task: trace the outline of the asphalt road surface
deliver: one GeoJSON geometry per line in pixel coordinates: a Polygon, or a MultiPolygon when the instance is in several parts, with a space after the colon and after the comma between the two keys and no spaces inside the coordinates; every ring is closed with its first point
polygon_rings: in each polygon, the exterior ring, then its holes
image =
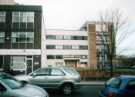
{"type": "Polygon", "coordinates": [[[70,95],[64,95],[58,91],[54,90],[53,91],[51,90],[48,91],[50,97],[98,97],[98,94],[99,90],[103,87],[100,85],[101,86],[95,85],[90,85],[92,86],[88,85],[90,86],[82,86],[80,90],[77,91],[70,95]]]}

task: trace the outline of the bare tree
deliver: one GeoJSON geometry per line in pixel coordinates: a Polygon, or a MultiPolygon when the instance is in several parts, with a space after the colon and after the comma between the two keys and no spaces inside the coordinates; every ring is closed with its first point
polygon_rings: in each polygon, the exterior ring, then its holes
{"type": "Polygon", "coordinates": [[[124,31],[125,28],[124,28],[127,22],[126,23],[126,18],[124,17],[122,12],[120,10],[116,9],[112,10],[109,10],[105,12],[101,12],[99,18],[100,16],[100,22],[102,35],[100,36],[102,45],[104,46],[104,53],[105,51],[107,56],[108,62],[108,63],[110,66],[110,76],[113,76],[113,61],[115,60],[116,52],[116,51],[118,44],[120,44],[128,35],[127,31],[124,31]],[[123,31],[121,35],[119,33],[119,39],[118,37],[118,33],[121,31],[123,31]],[[117,39],[117,43],[116,45],[116,41],[117,39]]]}

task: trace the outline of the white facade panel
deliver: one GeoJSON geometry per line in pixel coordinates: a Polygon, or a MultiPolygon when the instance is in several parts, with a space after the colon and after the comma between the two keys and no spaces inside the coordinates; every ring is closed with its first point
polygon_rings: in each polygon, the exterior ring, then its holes
{"type": "Polygon", "coordinates": [[[0,52],[1,55],[41,55],[41,50],[39,49],[34,50],[36,49],[1,49],[0,52]]]}
{"type": "Polygon", "coordinates": [[[79,40],[46,40],[46,44],[49,45],[88,45],[88,41],[83,40],[85,41],[79,40]]]}
{"type": "Polygon", "coordinates": [[[78,31],[74,30],[76,31],[72,30],[74,31],[70,30],[47,30],[46,35],[72,35],[83,36],[81,35],[86,36],[87,36],[87,32],[85,31],[78,31]]]}
{"type": "Polygon", "coordinates": [[[88,55],[88,50],[46,50],[46,54],[49,55],[88,55]]]}

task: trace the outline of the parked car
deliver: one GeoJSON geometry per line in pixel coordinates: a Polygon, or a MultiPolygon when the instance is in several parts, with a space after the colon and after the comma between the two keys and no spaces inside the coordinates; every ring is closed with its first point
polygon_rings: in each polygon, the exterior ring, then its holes
{"type": "Polygon", "coordinates": [[[67,95],[72,93],[75,88],[79,88],[80,86],[80,81],[81,79],[79,74],[76,70],[72,68],[60,67],[50,67],[46,68],[42,68],[38,69],[31,73],[27,75],[19,75],[14,77],[17,78],[19,80],[28,81],[29,83],[37,85],[47,89],[57,89],[61,90],[64,94],[68,94],[67,95]]]}
{"type": "Polygon", "coordinates": [[[28,83],[21,81],[16,80],[15,78],[5,73],[0,73],[0,97],[49,97],[47,92],[43,89],[37,86],[28,84],[28,83]]]}
{"type": "Polygon", "coordinates": [[[123,76],[115,77],[114,77],[107,81],[105,85],[101,91],[99,92],[99,96],[102,97],[135,97],[135,76],[125,75],[121,75],[123,76]]]}

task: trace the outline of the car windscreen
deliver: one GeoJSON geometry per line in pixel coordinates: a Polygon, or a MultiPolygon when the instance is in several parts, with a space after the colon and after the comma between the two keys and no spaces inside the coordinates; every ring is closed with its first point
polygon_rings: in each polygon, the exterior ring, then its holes
{"type": "Polygon", "coordinates": [[[107,81],[106,86],[108,86],[114,88],[119,88],[121,83],[121,80],[118,78],[111,78],[111,79],[107,81]]]}
{"type": "Polygon", "coordinates": [[[6,78],[2,80],[4,84],[6,84],[9,88],[13,89],[17,89],[22,87],[24,85],[19,81],[15,80],[15,79],[6,78]]]}

